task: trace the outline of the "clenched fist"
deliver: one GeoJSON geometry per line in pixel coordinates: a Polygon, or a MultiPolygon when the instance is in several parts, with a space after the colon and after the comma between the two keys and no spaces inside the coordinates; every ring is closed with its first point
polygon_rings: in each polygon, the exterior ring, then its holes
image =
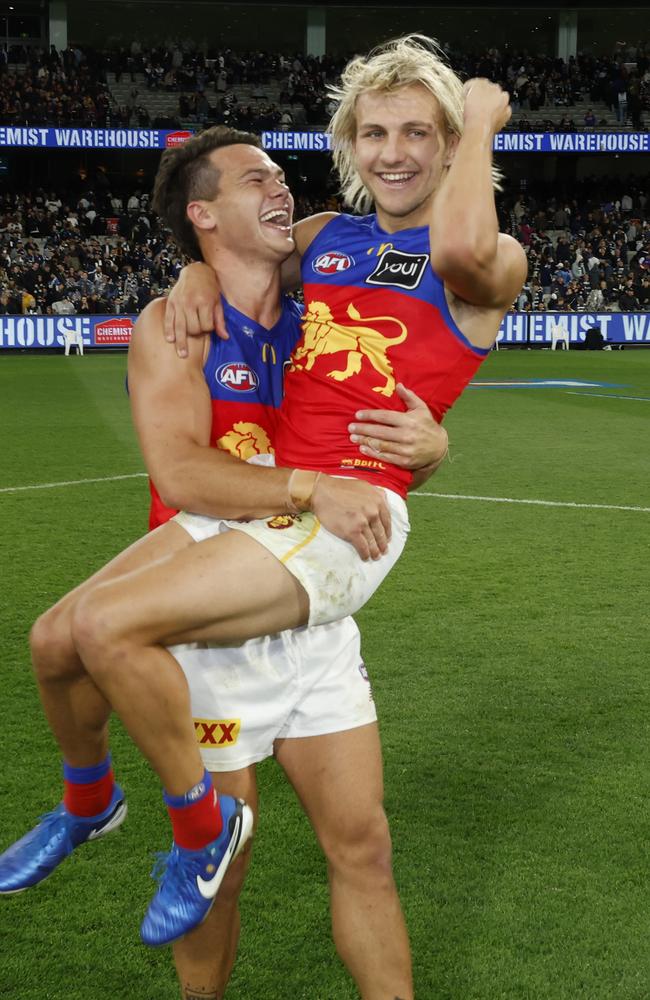
{"type": "Polygon", "coordinates": [[[512,114],[509,94],[498,85],[484,78],[475,78],[467,81],[464,85],[465,102],[464,109],[464,121],[465,127],[480,123],[489,123],[491,130],[494,135],[501,131],[510,119],[512,114]]]}

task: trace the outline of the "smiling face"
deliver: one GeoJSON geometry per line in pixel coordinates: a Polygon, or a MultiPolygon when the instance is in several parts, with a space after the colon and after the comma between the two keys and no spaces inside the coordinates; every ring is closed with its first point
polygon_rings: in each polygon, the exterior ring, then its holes
{"type": "Polygon", "coordinates": [[[219,174],[217,194],[213,200],[191,202],[188,206],[188,215],[203,237],[210,233],[212,247],[237,251],[246,250],[246,255],[279,261],[283,260],[295,249],[292,235],[293,199],[284,179],[283,171],[262,150],[252,145],[236,144],[212,151],[209,158],[219,174]]]}
{"type": "Polygon", "coordinates": [[[373,198],[380,225],[388,232],[427,224],[434,195],[440,184],[444,171],[452,160],[458,138],[448,132],[436,100],[427,88],[419,84],[412,84],[390,93],[369,91],[360,95],[356,104],[355,164],[360,177],[373,198]]]}

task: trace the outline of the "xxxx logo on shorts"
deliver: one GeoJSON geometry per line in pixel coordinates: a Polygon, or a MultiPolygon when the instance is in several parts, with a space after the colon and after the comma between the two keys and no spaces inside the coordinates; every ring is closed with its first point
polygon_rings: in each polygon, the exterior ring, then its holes
{"type": "Polygon", "coordinates": [[[221,747],[232,746],[237,742],[241,727],[241,719],[212,720],[194,718],[194,724],[197,741],[201,747],[221,747]]]}
{"type": "Polygon", "coordinates": [[[291,527],[296,519],[295,515],[278,515],[267,521],[267,526],[274,529],[285,529],[291,527]]]}

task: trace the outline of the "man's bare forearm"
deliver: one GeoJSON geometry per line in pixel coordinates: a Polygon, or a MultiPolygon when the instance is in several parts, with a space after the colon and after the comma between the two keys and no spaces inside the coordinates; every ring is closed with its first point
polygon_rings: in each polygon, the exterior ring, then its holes
{"type": "Polygon", "coordinates": [[[167,467],[158,478],[152,477],[163,501],[167,506],[209,516],[240,520],[260,518],[287,512],[291,509],[288,488],[290,469],[262,467],[242,461],[221,450],[207,447],[196,450],[205,451],[204,455],[189,456],[167,467]]]}
{"type": "MultiPolygon", "coordinates": [[[[488,126],[473,124],[461,138],[453,161],[434,202],[431,227],[432,235],[432,257],[446,258],[452,255],[461,256],[467,267],[484,265],[492,260],[496,254],[499,229],[494,197],[491,154],[493,133],[488,126]]],[[[441,259],[439,267],[444,272],[444,264],[441,259]]]]}

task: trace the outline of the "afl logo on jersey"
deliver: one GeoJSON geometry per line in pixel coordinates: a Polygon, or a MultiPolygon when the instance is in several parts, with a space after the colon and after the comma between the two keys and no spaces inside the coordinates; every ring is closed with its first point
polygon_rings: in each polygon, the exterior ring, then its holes
{"type": "Polygon", "coordinates": [[[354,265],[354,260],[349,255],[338,252],[326,252],[318,256],[312,263],[313,270],[319,274],[330,275],[344,271],[354,265]]]}
{"type": "Polygon", "coordinates": [[[220,366],[216,373],[216,380],[224,387],[239,392],[251,392],[257,389],[259,385],[259,378],[256,372],[246,364],[242,362],[233,362],[220,366]]]}
{"type": "Polygon", "coordinates": [[[415,289],[422,279],[429,257],[426,253],[416,254],[390,249],[383,253],[376,268],[366,279],[367,283],[379,285],[390,285],[407,289],[415,289]]]}

